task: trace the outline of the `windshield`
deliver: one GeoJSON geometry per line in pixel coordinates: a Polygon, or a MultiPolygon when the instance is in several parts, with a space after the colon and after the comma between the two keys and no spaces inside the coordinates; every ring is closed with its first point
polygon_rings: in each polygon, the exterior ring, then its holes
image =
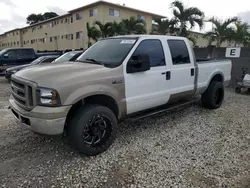
{"type": "Polygon", "coordinates": [[[8,49],[5,49],[0,51],[0,56],[4,54],[7,50],[8,49]]]}
{"type": "Polygon", "coordinates": [[[68,52],[57,58],[53,63],[60,63],[68,61],[78,53],[80,52],[73,51],[72,52],[68,52]]]}
{"type": "Polygon", "coordinates": [[[89,61],[96,62],[101,62],[104,66],[106,65],[110,67],[116,67],[120,65],[127,55],[132,48],[136,41],[136,39],[134,38],[112,38],[110,39],[106,39],[99,41],[96,43],[78,58],[77,61],[84,62],[91,62],[89,61]]]}
{"type": "Polygon", "coordinates": [[[45,57],[40,57],[35,60],[31,62],[31,65],[36,65],[40,63],[44,58],[45,57]]]}

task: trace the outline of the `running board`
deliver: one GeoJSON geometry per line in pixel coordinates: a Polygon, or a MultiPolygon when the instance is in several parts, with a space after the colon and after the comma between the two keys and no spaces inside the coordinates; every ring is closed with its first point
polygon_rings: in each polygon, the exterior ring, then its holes
{"type": "Polygon", "coordinates": [[[135,114],[127,118],[127,121],[132,122],[145,118],[160,114],[161,113],[166,112],[177,109],[183,107],[188,106],[194,103],[199,101],[200,99],[198,98],[196,98],[190,101],[182,102],[181,102],[170,105],[164,106],[166,107],[161,107],[160,109],[152,110],[151,110],[148,112],[143,112],[135,114]]]}

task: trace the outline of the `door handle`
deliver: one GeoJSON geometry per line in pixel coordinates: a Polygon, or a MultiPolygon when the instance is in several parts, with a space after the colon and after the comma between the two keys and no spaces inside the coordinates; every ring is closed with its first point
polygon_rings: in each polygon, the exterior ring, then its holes
{"type": "Polygon", "coordinates": [[[171,72],[169,71],[164,72],[160,73],[163,75],[166,75],[166,80],[170,80],[171,78],[171,72]]]}
{"type": "Polygon", "coordinates": [[[195,72],[193,67],[192,69],[191,67],[191,76],[194,76],[194,72],[195,72]]]}
{"type": "Polygon", "coordinates": [[[166,73],[166,80],[170,80],[171,78],[171,73],[172,72],[168,71],[166,73]]]}

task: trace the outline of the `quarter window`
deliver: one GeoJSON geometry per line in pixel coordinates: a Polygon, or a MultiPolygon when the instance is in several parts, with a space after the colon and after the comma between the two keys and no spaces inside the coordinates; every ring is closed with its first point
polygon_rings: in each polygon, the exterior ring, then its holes
{"type": "Polygon", "coordinates": [[[186,45],[184,41],[182,40],[169,40],[167,41],[169,46],[172,58],[173,65],[186,64],[190,63],[190,59],[188,50],[186,45]]]}
{"type": "Polygon", "coordinates": [[[139,45],[135,51],[133,55],[133,56],[135,55],[144,54],[148,54],[150,59],[150,63],[151,67],[163,66],[166,65],[165,61],[165,57],[161,42],[160,40],[153,39],[149,39],[147,40],[143,40],[139,45]]]}

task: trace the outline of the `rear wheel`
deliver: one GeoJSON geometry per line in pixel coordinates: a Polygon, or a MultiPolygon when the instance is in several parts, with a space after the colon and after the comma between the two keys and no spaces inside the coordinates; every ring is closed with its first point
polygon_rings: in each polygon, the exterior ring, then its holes
{"type": "Polygon", "coordinates": [[[213,81],[212,81],[207,89],[202,95],[202,96],[201,100],[204,107],[210,109],[216,109],[220,107],[224,99],[224,87],[222,83],[221,82],[213,81]]]}
{"type": "Polygon", "coordinates": [[[113,112],[108,108],[103,106],[97,105],[87,105],[78,109],[75,115],[70,122],[68,130],[68,135],[69,141],[75,149],[82,153],[86,155],[93,156],[103,152],[108,149],[113,142],[115,138],[117,130],[117,120],[113,112]]]}

